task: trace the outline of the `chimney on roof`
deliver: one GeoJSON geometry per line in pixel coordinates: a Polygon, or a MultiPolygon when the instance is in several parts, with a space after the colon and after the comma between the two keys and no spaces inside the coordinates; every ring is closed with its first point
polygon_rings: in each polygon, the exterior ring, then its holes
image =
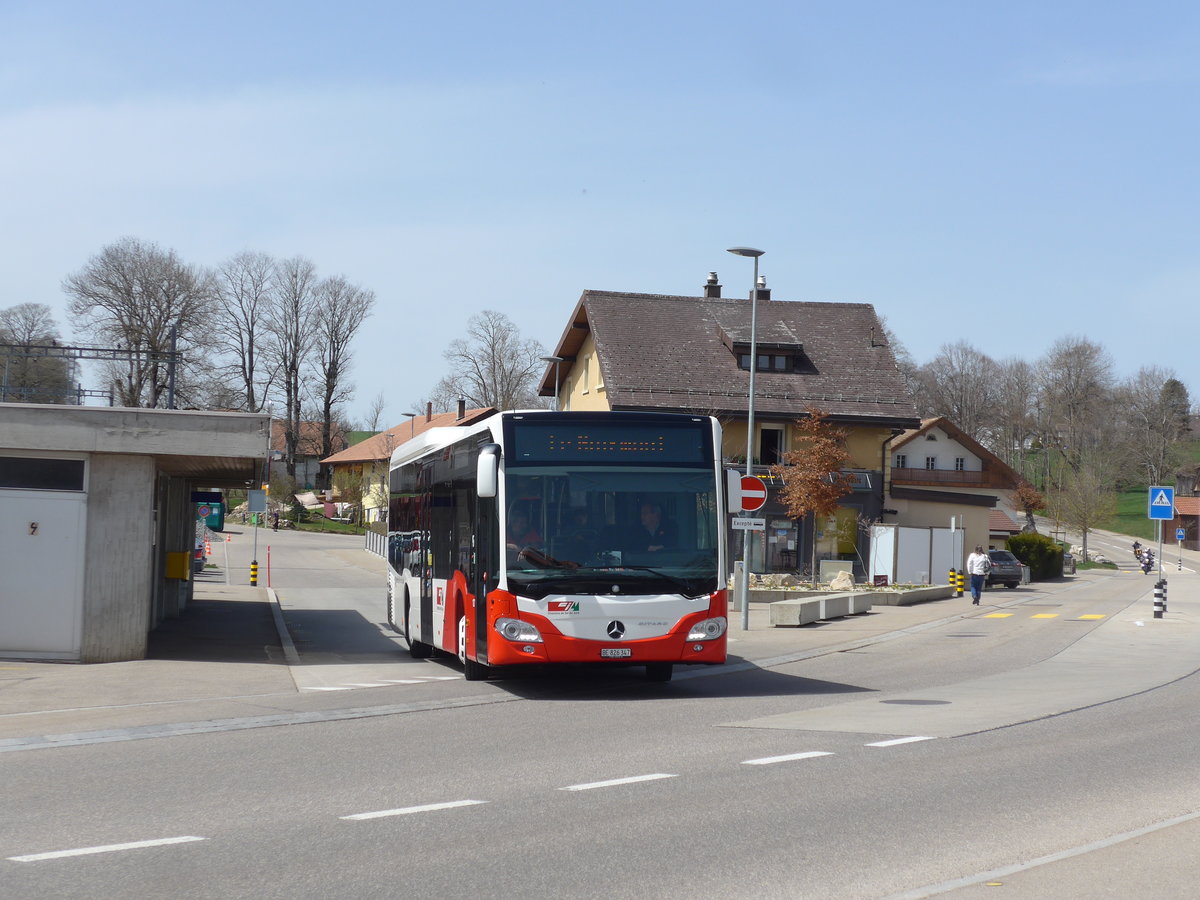
{"type": "Polygon", "coordinates": [[[430,423],[432,419],[432,402],[427,402],[426,410],[425,415],[425,419],[426,423],[430,423]]]}
{"type": "Polygon", "coordinates": [[[465,418],[466,404],[465,398],[459,398],[457,402],[457,419],[461,420],[465,418]]]}
{"type": "Polygon", "coordinates": [[[766,279],[765,275],[759,275],[757,283],[757,299],[760,301],[770,301],[771,297],[771,291],[766,285],[766,279]]]}
{"type": "Polygon", "coordinates": [[[719,299],[721,296],[721,290],[722,286],[718,283],[717,273],[709,271],[707,281],[704,287],[704,299],[719,299]]]}

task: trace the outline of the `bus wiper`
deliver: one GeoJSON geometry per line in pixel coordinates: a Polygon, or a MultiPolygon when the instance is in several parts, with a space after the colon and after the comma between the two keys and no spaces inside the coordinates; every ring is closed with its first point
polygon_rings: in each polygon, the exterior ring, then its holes
{"type": "Polygon", "coordinates": [[[697,591],[694,583],[677,577],[650,566],[621,564],[609,567],[605,567],[605,571],[613,571],[630,570],[648,573],[659,577],[681,589],[681,593],[688,595],[703,593],[705,591],[697,591]]]}
{"type": "Polygon", "coordinates": [[[525,547],[518,553],[518,558],[540,568],[578,569],[581,565],[576,562],[559,560],[531,547],[525,547]]]}

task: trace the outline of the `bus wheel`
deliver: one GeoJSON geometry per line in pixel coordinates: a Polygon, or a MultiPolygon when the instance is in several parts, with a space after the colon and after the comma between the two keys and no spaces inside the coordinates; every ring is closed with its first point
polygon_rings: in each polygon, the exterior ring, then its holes
{"type": "Polygon", "coordinates": [[[464,676],[466,681],[486,681],[490,673],[490,667],[469,658],[466,654],[466,616],[459,618],[458,629],[458,656],[464,667],[464,676]]]}
{"type": "Polygon", "coordinates": [[[670,681],[673,673],[673,664],[668,662],[647,663],[645,674],[647,681],[661,683],[670,681]]]}
{"type": "Polygon", "coordinates": [[[413,639],[410,632],[410,605],[406,595],[404,614],[404,622],[403,631],[404,637],[409,647],[410,656],[415,659],[424,659],[429,658],[432,654],[434,649],[432,646],[413,639]]]}

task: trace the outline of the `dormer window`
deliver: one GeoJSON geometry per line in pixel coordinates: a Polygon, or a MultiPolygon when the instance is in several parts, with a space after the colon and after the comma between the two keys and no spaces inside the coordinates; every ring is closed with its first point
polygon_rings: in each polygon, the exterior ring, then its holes
{"type": "MultiPolygon", "coordinates": [[[[791,354],[773,352],[773,353],[759,353],[756,371],[763,372],[790,372],[796,370],[795,357],[791,354]]],[[[745,353],[738,353],[739,367],[744,370],[749,371],[750,365],[750,353],[745,353]]]]}

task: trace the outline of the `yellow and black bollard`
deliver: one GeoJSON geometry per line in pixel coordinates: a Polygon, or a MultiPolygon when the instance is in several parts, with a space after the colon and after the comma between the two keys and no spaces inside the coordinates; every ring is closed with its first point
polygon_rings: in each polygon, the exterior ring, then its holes
{"type": "Polygon", "coordinates": [[[961,595],[961,589],[959,583],[956,569],[952,568],[949,571],[948,577],[950,586],[954,589],[956,597],[961,595]]]}
{"type": "Polygon", "coordinates": [[[250,586],[257,586],[258,580],[258,565],[257,560],[252,560],[250,568],[250,586]]]}
{"type": "Polygon", "coordinates": [[[957,596],[961,598],[964,594],[967,580],[965,572],[959,570],[957,577],[957,596]]]}

